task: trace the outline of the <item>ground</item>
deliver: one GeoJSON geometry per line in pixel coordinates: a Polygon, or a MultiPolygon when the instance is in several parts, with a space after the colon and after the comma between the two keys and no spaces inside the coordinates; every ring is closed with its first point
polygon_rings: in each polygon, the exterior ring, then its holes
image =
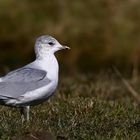
{"type": "MultiPolygon", "coordinates": [[[[52,140],[50,139],[67,140],[91,140],[95,139],[100,140],[118,140],[123,139],[132,140],[139,139],[140,135],[140,109],[138,104],[133,97],[125,87],[119,78],[110,70],[106,72],[100,72],[97,74],[81,74],[69,76],[61,75],[59,85],[55,95],[51,97],[49,101],[42,104],[38,106],[31,107],[30,118],[30,122],[22,125],[21,122],[19,110],[15,108],[0,106],[0,139],[5,140],[13,139],[14,140],[18,140],[27,139],[31,140],[40,139],[45,139],[52,140]]],[[[134,87],[138,90],[137,82],[134,87]]],[[[127,79],[131,82],[131,78],[127,79]]]]}

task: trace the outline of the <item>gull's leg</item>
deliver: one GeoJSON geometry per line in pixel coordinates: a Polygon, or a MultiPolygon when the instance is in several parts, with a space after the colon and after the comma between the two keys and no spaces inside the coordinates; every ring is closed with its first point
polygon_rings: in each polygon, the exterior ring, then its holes
{"type": "Polygon", "coordinates": [[[23,106],[20,110],[21,115],[21,119],[22,123],[23,124],[25,120],[24,108],[23,106]]]}
{"type": "Polygon", "coordinates": [[[25,120],[25,118],[28,123],[29,121],[29,114],[30,106],[25,106],[27,107],[22,107],[20,111],[21,113],[21,118],[23,124],[25,120]]]}
{"type": "Polygon", "coordinates": [[[26,106],[26,118],[27,122],[29,122],[29,118],[30,116],[29,111],[30,113],[30,106],[26,106]]]}

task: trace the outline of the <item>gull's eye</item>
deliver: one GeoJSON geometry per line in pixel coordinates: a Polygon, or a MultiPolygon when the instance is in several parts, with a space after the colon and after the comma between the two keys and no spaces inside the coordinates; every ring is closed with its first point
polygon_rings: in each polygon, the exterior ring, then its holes
{"type": "Polygon", "coordinates": [[[55,44],[52,42],[47,43],[52,46],[53,45],[55,44]]]}

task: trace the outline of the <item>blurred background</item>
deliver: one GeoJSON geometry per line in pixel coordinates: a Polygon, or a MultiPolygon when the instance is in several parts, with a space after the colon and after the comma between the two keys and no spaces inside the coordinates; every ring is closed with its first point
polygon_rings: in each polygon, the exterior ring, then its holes
{"type": "Polygon", "coordinates": [[[48,34],[53,36],[63,44],[71,47],[71,50],[57,53],[57,57],[59,57],[62,72],[68,72],[72,73],[79,72],[84,72],[84,73],[97,71],[111,67],[116,64],[122,72],[127,72],[134,76],[138,74],[140,55],[140,1],[138,0],[95,0],[88,0],[84,1],[80,0],[60,0],[62,1],[54,0],[29,0],[21,0],[23,1],[15,0],[1,0],[0,3],[0,68],[1,66],[0,72],[5,73],[10,70],[22,66],[31,61],[35,58],[33,49],[36,38],[41,35],[48,34]]]}
{"type": "Polygon", "coordinates": [[[140,65],[140,0],[0,0],[0,76],[1,76],[12,70],[25,65],[35,59],[34,50],[34,45],[37,37],[41,35],[50,35],[57,39],[61,44],[69,46],[72,50],[66,50],[56,53],[60,66],[60,80],[56,95],[48,102],[31,111],[31,122],[29,126],[24,127],[24,124],[21,128],[21,123],[19,113],[13,113],[13,110],[1,107],[0,124],[0,139],[10,139],[9,135],[12,136],[18,134],[20,135],[28,132],[42,131],[46,130],[63,139],[75,139],[80,136],[80,139],[139,139],[140,135],[140,85],[140,79],[139,75],[140,65]],[[93,135],[98,138],[88,137],[93,135]],[[116,68],[120,71],[116,71],[112,67],[116,68]],[[120,72],[118,75],[115,73],[120,72]]]}

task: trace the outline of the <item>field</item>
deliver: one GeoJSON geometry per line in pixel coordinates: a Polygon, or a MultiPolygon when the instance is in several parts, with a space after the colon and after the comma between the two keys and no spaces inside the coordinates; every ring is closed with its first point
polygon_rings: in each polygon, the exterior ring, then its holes
{"type": "MultiPolygon", "coordinates": [[[[22,125],[21,122],[19,110],[14,108],[10,108],[2,106],[0,108],[0,139],[3,140],[23,140],[25,139],[30,140],[34,140],[38,139],[41,140],[45,139],[52,140],[50,139],[67,140],[90,140],[94,139],[101,140],[118,140],[122,139],[133,140],[139,139],[140,135],[140,110],[138,104],[125,87],[121,81],[114,73],[111,69],[107,71],[102,71],[95,74],[89,74],[69,75],[61,75],[58,89],[53,97],[49,101],[42,104],[38,106],[31,108],[30,117],[30,122],[22,125]]],[[[139,90],[138,86],[139,82],[134,84],[129,77],[128,80],[132,85],[135,85],[135,89],[139,90]]]]}
{"type": "Polygon", "coordinates": [[[140,78],[139,76],[140,66],[140,1],[138,0],[88,0],[84,1],[80,0],[51,0],[51,2],[48,0],[23,0],[22,3],[18,0],[0,0],[0,72],[0,76],[12,70],[20,67],[32,62],[35,58],[33,47],[38,36],[47,34],[56,38],[62,45],[66,45],[70,47],[71,51],[66,51],[56,54],[61,68],[59,85],[55,95],[46,102],[38,106],[31,107],[30,118],[30,122],[22,125],[19,109],[0,106],[0,140],[49,140],[53,139],[64,140],[91,140],[95,139],[100,140],[131,140],[140,139],[140,111],[139,107],[140,99],[140,78]],[[123,79],[112,69],[113,64],[121,71],[122,75],[128,82],[123,79]]]}

